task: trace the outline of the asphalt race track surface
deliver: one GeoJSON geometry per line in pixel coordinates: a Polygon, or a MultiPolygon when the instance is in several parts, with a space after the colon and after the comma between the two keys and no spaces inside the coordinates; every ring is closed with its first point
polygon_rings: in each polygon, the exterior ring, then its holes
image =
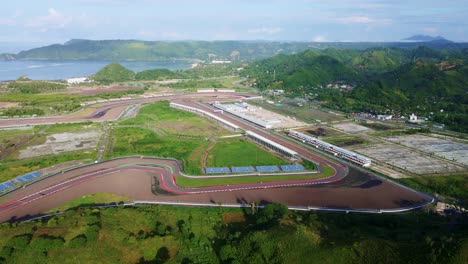
{"type": "Polygon", "coordinates": [[[173,100],[182,98],[195,100],[194,99],[209,101],[215,100],[216,101],[228,101],[245,99],[253,95],[238,93],[194,93],[192,94],[178,94],[152,97],[131,99],[115,101],[109,101],[104,103],[90,114],[82,117],[65,116],[45,117],[26,118],[4,119],[0,119],[0,127],[24,126],[29,125],[54,124],[61,123],[73,123],[90,121],[95,122],[111,121],[115,120],[130,106],[134,104],[147,103],[164,100],[173,100]]]}
{"type": "Polygon", "coordinates": [[[162,159],[140,158],[124,158],[91,165],[55,175],[3,196],[3,202],[0,206],[0,222],[33,216],[54,208],[64,203],[85,195],[101,192],[107,192],[128,197],[135,200],[147,200],[173,202],[184,202],[245,204],[253,201],[258,202],[277,202],[292,206],[313,206],[335,208],[364,209],[390,209],[417,205],[426,202],[426,198],[413,191],[369,175],[360,173],[350,175],[343,180],[333,183],[314,185],[324,179],[297,180],[271,183],[194,188],[181,188],[174,183],[172,173],[165,167],[144,166],[140,163],[170,166],[178,170],[178,166],[175,161],[162,159]]]}

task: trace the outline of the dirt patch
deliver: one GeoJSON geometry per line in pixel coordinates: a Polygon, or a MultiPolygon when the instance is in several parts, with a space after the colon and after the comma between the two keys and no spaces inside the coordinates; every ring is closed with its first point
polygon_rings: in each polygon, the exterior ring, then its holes
{"type": "Polygon", "coordinates": [[[345,134],[334,129],[320,126],[321,127],[309,127],[296,130],[302,133],[308,134],[308,135],[316,137],[332,137],[341,136],[345,135],[345,134]]]}
{"type": "Polygon", "coordinates": [[[20,105],[20,103],[16,102],[0,102],[0,108],[10,108],[19,107],[20,105]]]}
{"type": "Polygon", "coordinates": [[[371,123],[367,122],[369,123],[362,123],[362,126],[364,126],[372,129],[378,131],[386,131],[391,130],[396,128],[386,125],[379,123],[371,123]]]}
{"type": "Polygon", "coordinates": [[[0,159],[7,157],[28,143],[34,138],[34,134],[29,134],[31,135],[19,135],[12,138],[8,138],[0,139],[0,159]]]}
{"type": "Polygon", "coordinates": [[[115,92],[130,91],[141,91],[144,89],[142,88],[123,86],[110,86],[108,87],[98,87],[100,88],[94,87],[71,87],[67,93],[72,94],[91,95],[106,94],[115,92]]]}
{"type": "Polygon", "coordinates": [[[245,217],[243,213],[223,213],[222,217],[225,224],[237,223],[241,223],[246,221],[245,217]]]}
{"type": "Polygon", "coordinates": [[[209,156],[210,151],[214,148],[217,142],[216,141],[212,141],[208,147],[205,151],[201,159],[200,164],[201,167],[199,168],[205,168],[206,166],[206,162],[209,156]]]}
{"type": "Polygon", "coordinates": [[[368,128],[357,124],[351,123],[340,123],[342,124],[337,124],[332,126],[343,131],[347,133],[353,133],[351,134],[366,132],[370,132],[372,131],[368,128]]]}
{"type": "Polygon", "coordinates": [[[20,159],[27,158],[35,157],[44,155],[57,154],[64,152],[76,151],[81,150],[87,149],[96,148],[97,144],[99,140],[100,133],[95,130],[94,131],[90,131],[74,133],[65,133],[55,134],[47,136],[44,144],[32,146],[20,151],[19,157],[20,159]]]}

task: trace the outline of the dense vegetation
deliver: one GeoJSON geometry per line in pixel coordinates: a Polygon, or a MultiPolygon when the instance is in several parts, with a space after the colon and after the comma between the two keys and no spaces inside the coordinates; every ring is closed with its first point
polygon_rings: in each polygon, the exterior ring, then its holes
{"type": "Polygon", "coordinates": [[[423,44],[436,49],[457,49],[468,46],[464,43],[455,43],[448,41],[433,41],[413,43],[384,42],[380,43],[371,42],[367,43],[333,42],[322,43],[318,42],[279,42],[257,41],[177,41],[173,42],[157,41],[117,40],[93,40],[73,39],[62,45],[58,44],[23,51],[18,54],[0,54],[0,59],[10,60],[15,59],[47,59],[51,60],[72,59],[124,60],[129,59],[137,60],[168,59],[178,58],[183,59],[199,59],[203,60],[214,59],[248,60],[266,58],[280,53],[289,54],[301,52],[307,49],[313,49],[322,50],[327,48],[350,49],[366,49],[376,47],[390,47],[413,48],[423,44]]]}
{"type": "Polygon", "coordinates": [[[262,209],[255,210],[191,208],[152,206],[128,208],[86,209],[72,209],[63,214],[39,222],[3,224],[0,229],[0,260],[9,263],[61,263],[73,261],[79,263],[92,263],[96,262],[113,263],[121,262],[126,263],[305,263],[370,263],[465,263],[468,251],[466,216],[452,222],[435,216],[418,213],[402,215],[363,215],[288,211],[283,205],[271,204],[262,209]]]}
{"type": "Polygon", "coordinates": [[[435,122],[446,124],[449,129],[460,131],[468,131],[468,96],[466,92],[468,85],[468,50],[436,51],[423,46],[413,50],[391,49],[374,49],[362,51],[342,50],[329,49],[322,51],[309,50],[295,55],[280,55],[252,64],[243,71],[242,75],[249,77],[251,83],[262,90],[275,89],[283,89],[292,96],[302,96],[313,100],[318,99],[328,107],[348,112],[367,112],[378,114],[408,115],[412,113],[426,117],[435,122]]]}
{"type": "Polygon", "coordinates": [[[7,91],[25,94],[34,94],[48,92],[56,92],[65,89],[65,85],[58,83],[49,82],[41,81],[15,81],[17,82],[12,82],[8,83],[7,87],[7,91]]]}
{"type": "Polygon", "coordinates": [[[151,70],[146,70],[136,73],[135,78],[137,80],[162,80],[167,79],[178,78],[178,76],[175,72],[165,69],[153,69],[151,70]]]}
{"type": "Polygon", "coordinates": [[[468,181],[466,175],[451,175],[449,176],[427,177],[416,177],[399,179],[398,181],[412,188],[420,190],[424,192],[435,194],[439,194],[445,196],[458,198],[462,204],[468,204],[468,181]]]}

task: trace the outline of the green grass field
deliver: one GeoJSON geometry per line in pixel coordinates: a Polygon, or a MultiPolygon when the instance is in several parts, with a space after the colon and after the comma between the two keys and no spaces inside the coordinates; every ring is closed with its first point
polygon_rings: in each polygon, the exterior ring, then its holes
{"type": "Polygon", "coordinates": [[[368,143],[369,142],[361,138],[353,136],[345,136],[343,137],[325,137],[321,139],[325,141],[326,142],[335,145],[339,147],[345,147],[357,145],[360,145],[368,143]]]}
{"type": "Polygon", "coordinates": [[[110,193],[96,193],[94,194],[86,195],[64,204],[47,212],[51,213],[52,212],[66,210],[83,206],[90,206],[100,204],[106,204],[114,202],[115,203],[124,202],[128,202],[132,200],[127,197],[117,195],[110,193]]]}
{"type": "MultiPolygon", "coordinates": [[[[106,154],[106,158],[135,155],[143,155],[159,157],[173,158],[182,161],[184,172],[191,175],[198,175],[202,174],[201,167],[201,160],[211,141],[203,140],[194,140],[157,135],[152,131],[147,129],[128,127],[117,127],[114,131],[113,136],[114,138],[112,150],[106,154]]],[[[243,139],[227,139],[220,140],[210,153],[208,162],[209,166],[238,166],[277,165],[290,164],[290,162],[284,160],[250,142],[243,139]]],[[[205,186],[201,182],[199,186],[205,186]]],[[[311,177],[317,177],[313,175],[311,177]]]]}
{"type": "Polygon", "coordinates": [[[290,162],[286,161],[263,149],[253,143],[241,138],[231,138],[227,139],[222,139],[217,142],[215,146],[210,152],[207,159],[206,166],[209,167],[236,166],[250,166],[273,165],[281,165],[290,164],[290,162]]]}
{"type": "Polygon", "coordinates": [[[398,179],[398,183],[399,182],[412,188],[433,194],[437,193],[442,195],[451,197],[455,197],[459,199],[464,200],[464,203],[468,203],[468,175],[451,175],[449,176],[442,176],[422,177],[418,177],[398,179]]]}
{"type": "Polygon", "coordinates": [[[157,128],[169,134],[178,135],[186,135],[200,137],[215,135],[229,134],[227,130],[224,129],[220,126],[206,119],[195,114],[171,108],[168,101],[161,101],[145,105],[139,112],[137,116],[120,122],[121,125],[143,126],[149,128],[157,128]]]}
{"type": "Polygon", "coordinates": [[[80,151],[78,152],[69,152],[63,153],[59,155],[51,155],[28,159],[22,160],[6,161],[2,161],[0,165],[0,182],[6,181],[16,177],[34,171],[69,161],[78,160],[86,160],[90,161],[95,160],[96,156],[96,151],[88,152],[80,151]]]}
{"type": "Polygon", "coordinates": [[[200,159],[203,152],[209,145],[209,141],[203,140],[193,140],[181,139],[165,136],[159,136],[152,131],[147,129],[135,128],[116,128],[113,134],[114,138],[113,147],[110,153],[107,153],[106,157],[115,157],[133,155],[144,155],[160,157],[175,158],[183,162],[185,172],[189,174],[201,174],[200,163],[200,159]]]}
{"type": "Polygon", "coordinates": [[[258,176],[240,177],[218,178],[205,178],[199,179],[180,177],[182,176],[176,176],[176,182],[178,186],[185,187],[201,187],[233,184],[258,183],[263,183],[276,181],[295,180],[314,179],[327,177],[332,175],[333,171],[330,167],[324,165],[324,172],[319,174],[297,175],[289,175],[267,176],[258,176]]]}

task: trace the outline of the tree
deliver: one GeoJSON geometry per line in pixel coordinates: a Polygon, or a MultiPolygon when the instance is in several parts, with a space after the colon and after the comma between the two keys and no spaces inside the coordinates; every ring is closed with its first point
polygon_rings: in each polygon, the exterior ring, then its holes
{"type": "Polygon", "coordinates": [[[87,240],[86,236],[83,234],[82,234],[75,237],[71,240],[70,241],[68,245],[71,248],[84,248],[86,246],[87,240]]]}
{"type": "Polygon", "coordinates": [[[265,225],[276,224],[288,211],[288,210],[287,206],[277,203],[272,203],[267,205],[264,208],[258,212],[256,219],[256,223],[259,225],[265,225]]]}
{"type": "Polygon", "coordinates": [[[169,251],[167,247],[161,247],[157,252],[155,260],[155,262],[159,264],[160,263],[164,263],[170,259],[170,256],[169,251]]]}

